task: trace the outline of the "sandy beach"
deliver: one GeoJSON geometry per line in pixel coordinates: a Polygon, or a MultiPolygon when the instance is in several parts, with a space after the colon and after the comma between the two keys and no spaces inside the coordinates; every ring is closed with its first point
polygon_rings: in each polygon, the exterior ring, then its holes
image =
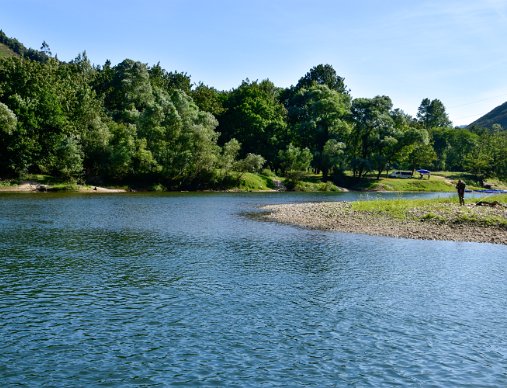
{"type": "MultiPolygon", "coordinates": [[[[345,232],[413,239],[461,241],[502,244],[507,245],[507,229],[499,227],[436,222],[428,220],[423,221],[417,220],[400,220],[385,215],[373,214],[353,210],[350,202],[334,202],[330,203],[312,203],[271,205],[263,207],[265,213],[262,217],[267,220],[313,229],[345,232]]],[[[495,212],[507,218],[506,208],[477,207],[478,212],[495,212]]],[[[476,208],[473,204],[467,206],[476,208]]],[[[458,205],[455,211],[459,211],[458,205]]]]}

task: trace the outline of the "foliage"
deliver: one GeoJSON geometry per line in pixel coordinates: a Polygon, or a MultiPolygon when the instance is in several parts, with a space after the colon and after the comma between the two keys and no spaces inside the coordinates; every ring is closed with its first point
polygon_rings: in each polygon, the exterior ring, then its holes
{"type": "Polygon", "coordinates": [[[330,168],[339,168],[339,161],[337,157],[338,148],[344,148],[344,143],[351,129],[349,124],[344,118],[349,113],[350,101],[349,96],[331,89],[327,86],[314,83],[307,88],[303,87],[293,94],[289,102],[289,117],[295,142],[299,147],[309,149],[312,154],[312,166],[318,171],[322,171],[326,180],[330,168]],[[334,140],[333,144],[328,144],[327,153],[324,156],[324,147],[329,140],[334,140]],[[333,161],[338,162],[333,165],[333,161]],[[331,155],[334,151],[335,155],[331,155]]]}
{"type": "Polygon", "coordinates": [[[427,129],[437,127],[450,127],[452,123],[451,123],[445,110],[444,104],[440,100],[436,99],[431,100],[428,98],[422,99],[422,101],[418,109],[417,117],[420,123],[427,129]]]}
{"type": "Polygon", "coordinates": [[[281,166],[285,172],[305,172],[309,169],[312,158],[311,151],[307,148],[302,149],[293,145],[294,144],[289,144],[286,150],[279,150],[279,158],[281,161],[281,166]]]}
{"type": "Polygon", "coordinates": [[[225,111],[218,118],[220,124],[217,131],[221,133],[220,140],[222,145],[235,137],[242,145],[240,156],[245,157],[248,153],[259,154],[269,161],[273,161],[276,155],[277,149],[280,145],[286,142],[286,110],[278,100],[279,91],[270,80],[265,80],[260,82],[245,80],[238,88],[231,91],[224,102],[225,111]]]}
{"type": "Polygon", "coordinates": [[[250,153],[246,155],[246,157],[240,160],[235,163],[235,170],[241,172],[246,172],[255,173],[260,171],[263,167],[266,161],[262,156],[250,153]]]}
{"type": "Polygon", "coordinates": [[[379,157],[382,156],[382,148],[390,144],[391,146],[397,142],[394,136],[395,128],[394,121],[390,114],[392,107],[392,103],[389,97],[385,96],[378,96],[372,99],[364,98],[355,99],[352,103],[351,114],[354,124],[354,130],[351,135],[350,141],[352,150],[351,153],[351,164],[354,176],[360,178],[373,169],[382,162],[387,163],[386,161],[380,161],[379,157]]]}
{"type": "Polygon", "coordinates": [[[481,137],[481,141],[476,144],[464,158],[464,167],[482,181],[491,177],[496,177],[500,179],[507,179],[507,132],[503,131],[494,133],[486,133],[481,137]]]}
{"type": "Polygon", "coordinates": [[[344,83],[344,78],[339,76],[338,76],[336,72],[332,66],[328,64],[324,65],[320,64],[320,65],[314,67],[299,80],[297,86],[296,84],[296,89],[309,88],[315,84],[320,85],[324,85],[340,94],[348,94],[347,88],[344,83]]]}
{"type": "Polygon", "coordinates": [[[265,166],[284,175],[288,186],[295,188],[309,170],[319,173],[324,187],[329,179],[344,178],[344,170],[351,169],[357,181],[375,171],[378,181],[383,172],[393,168],[468,170],[475,180],[507,179],[507,133],[499,124],[487,129],[475,126],[468,129],[452,128],[442,101],[423,99],[416,120],[393,106],[391,98],[384,96],[352,99],[342,77],[329,65],[318,65],[312,68],[293,86],[284,89],[277,87],[270,81],[245,81],[231,91],[220,91],[201,83],[194,85],[187,73],[167,72],[158,64],[151,66],[128,58],[114,66],[108,61],[102,66],[92,66],[84,52],[69,62],[63,62],[52,56],[49,45],[44,41],[40,50],[27,49],[19,42],[0,31],[0,43],[17,54],[0,60],[0,178],[15,178],[29,174],[50,174],[67,181],[104,182],[174,189],[224,188],[237,183],[238,179],[265,166]]]}

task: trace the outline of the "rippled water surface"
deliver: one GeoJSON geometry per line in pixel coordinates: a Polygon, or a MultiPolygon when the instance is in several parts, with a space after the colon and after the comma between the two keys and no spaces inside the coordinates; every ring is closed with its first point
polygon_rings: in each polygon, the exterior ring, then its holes
{"type": "Polygon", "coordinates": [[[302,195],[286,194],[71,195],[0,195],[0,385],[5,386],[164,386],[168,385],[207,386],[373,386],[390,385],[413,386],[507,386],[507,247],[497,245],[454,242],[419,241],[315,231],[259,221],[245,215],[263,204],[301,201],[354,199],[354,194],[302,195]]]}

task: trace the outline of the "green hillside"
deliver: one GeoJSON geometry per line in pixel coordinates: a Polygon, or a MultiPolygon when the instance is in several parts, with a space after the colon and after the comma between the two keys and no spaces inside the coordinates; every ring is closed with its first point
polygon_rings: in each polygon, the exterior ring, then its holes
{"type": "Polygon", "coordinates": [[[507,102],[505,102],[480,118],[469,125],[469,127],[476,126],[480,127],[491,128],[493,124],[500,124],[503,128],[507,128],[507,102]]]}
{"type": "Polygon", "coordinates": [[[15,56],[17,56],[17,54],[4,44],[2,43],[0,43],[0,58],[10,57],[15,56]]]}

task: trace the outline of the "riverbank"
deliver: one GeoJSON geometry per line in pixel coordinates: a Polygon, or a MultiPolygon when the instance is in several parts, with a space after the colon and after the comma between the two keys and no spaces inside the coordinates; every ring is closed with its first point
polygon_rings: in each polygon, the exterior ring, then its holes
{"type": "Polygon", "coordinates": [[[492,206],[477,206],[478,199],[469,203],[465,206],[461,206],[449,200],[439,199],[437,200],[387,200],[356,202],[336,202],[271,205],[261,208],[266,212],[261,216],[267,220],[313,229],[413,239],[461,241],[502,244],[507,245],[507,207],[503,204],[492,206]]]}
{"type": "Polygon", "coordinates": [[[85,193],[122,193],[128,191],[124,189],[100,187],[99,186],[77,185],[66,185],[62,186],[60,185],[56,186],[40,184],[40,183],[32,181],[28,181],[17,184],[12,184],[8,185],[0,186],[0,192],[20,193],[27,192],[38,192],[59,191],[63,191],[85,193]]]}

